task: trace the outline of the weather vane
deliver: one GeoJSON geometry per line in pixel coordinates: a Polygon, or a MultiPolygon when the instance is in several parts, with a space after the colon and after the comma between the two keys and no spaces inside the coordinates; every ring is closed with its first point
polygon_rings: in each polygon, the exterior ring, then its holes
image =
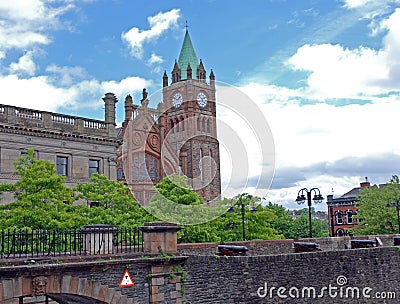
{"type": "Polygon", "coordinates": [[[185,21],[185,26],[187,32],[189,25],[188,27],[187,21],[188,20],[185,21]]]}

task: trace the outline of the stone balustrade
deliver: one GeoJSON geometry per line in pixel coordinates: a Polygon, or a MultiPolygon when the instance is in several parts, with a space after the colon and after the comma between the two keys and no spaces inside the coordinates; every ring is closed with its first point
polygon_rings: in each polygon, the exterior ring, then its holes
{"type": "Polygon", "coordinates": [[[58,130],[65,132],[72,132],[96,135],[104,135],[102,136],[108,135],[105,121],[55,113],[30,109],[7,105],[0,105],[0,123],[7,123],[15,125],[16,124],[23,125],[29,127],[36,127],[45,129],[58,130]]]}

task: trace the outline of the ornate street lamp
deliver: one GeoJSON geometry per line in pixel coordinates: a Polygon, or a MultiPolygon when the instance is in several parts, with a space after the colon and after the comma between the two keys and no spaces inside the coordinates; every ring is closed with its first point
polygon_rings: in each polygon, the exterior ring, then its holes
{"type": "MultiPolygon", "coordinates": [[[[239,195],[237,201],[234,205],[229,208],[228,212],[233,213],[235,212],[234,206],[236,205],[240,205],[241,209],[242,223],[242,240],[244,241],[246,240],[245,233],[245,202],[250,199],[251,201],[252,196],[247,193],[244,193],[239,195]]],[[[250,211],[253,213],[257,212],[257,210],[254,206],[254,205],[250,207],[250,211]]]]}
{"type": "Polygon", "coordinates": [[[313,192],[315,193],[313,199],[314,203],[320,203],[324,200],[318,188],[313,188],[309,190],[306,188],[302,188],[304,189],[299,190],[298,195],[296,199],[296,201],[299,205],[304,203],[307,200],[309,215],[309,237],[312,238],[312,228],[311,209],[311,193],[313,192]],[[306,193],[306,196],[303,194],[306,193]]]}

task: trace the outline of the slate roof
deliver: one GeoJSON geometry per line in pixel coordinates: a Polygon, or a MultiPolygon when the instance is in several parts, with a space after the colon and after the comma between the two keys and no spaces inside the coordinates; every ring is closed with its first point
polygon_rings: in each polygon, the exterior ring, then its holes
{"type": "MultiPolygon", "coordinates": [[[[365,187],[357,187],[355,188],[354,188],[348,192],[342,195],[340,198],[358,198],[360,195],[359,191],[363,189],[365,189],[365,187]]],[[[373,188],[378,186],[376,185],[372,185],[374,186],[370,186],[369,188],[373,188]]]]}

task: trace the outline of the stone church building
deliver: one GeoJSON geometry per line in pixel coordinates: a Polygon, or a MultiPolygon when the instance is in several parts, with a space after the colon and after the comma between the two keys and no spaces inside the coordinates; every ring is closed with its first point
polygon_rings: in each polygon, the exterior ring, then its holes
{"type": "Polygon", "coordinates": [[[167,175],[174,173],[187,176],[189,184],[208,202],[220,198],[221,190],[219,144],[217,139],[215,78],[211,69],[208,83],[206,77],[206,71],[202,62],[198,60],[188,32],[186,32],[178,61],[175,61],[170,81],[165,71],[163,77],[162,102],[155,108],[150,108],[145,88],[139,105],[134,105],[130,94],[125,99],[125,119],[122,128],[118,130],[119,137],[124,141],[119,150],[118,174],[118,180],[125,180],[137,199],[142,204],[147,204],[154,193],[154,185],[167,175]]]}
{"type": "Polygon", "coordinates": [[[58,173],[66,176],[66,184],[72,186],[79,182],[87,182],[93,173],[103,174],[112,180],[123,180],[132,190],[136,199],[142,204],[147,204],[154,192],[154,185],[167,175],[174,173],[187,176],[189,184],[208,202],[221,196],[219,145],[217,138],[216,115],[215,78],[211,70],[208,82],[202,61],[198,60],[188,32],[186,32],[179,57],[173,68],[170,82],[165,71],[163,77],[162,102],[155,108],[149,107],[147,91],[143,89],[143,97],[139,105],[135,105],[130,94],[125,99],[125,120],[120,128],[116,129],[115,106],[117,99],[113,93],[106,93],[103,99],[105,104],[105,120],[97,120],[0,104],[0,182],[14,183],[18,178],[14,173],[14,162],[25,153],[27,148],[34,148],[36,158],[54,162],[58,173]]]}

